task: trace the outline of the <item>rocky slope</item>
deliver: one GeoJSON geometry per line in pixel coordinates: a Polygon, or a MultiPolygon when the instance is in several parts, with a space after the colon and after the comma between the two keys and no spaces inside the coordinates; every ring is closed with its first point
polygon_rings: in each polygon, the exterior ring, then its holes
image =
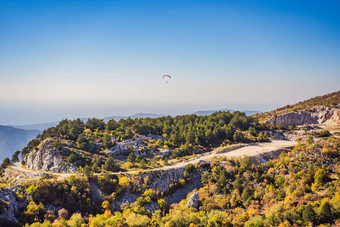
{"type": "Polygon", "coordinates": [[[12,189],[8,188],[2,189],[0,189],[0,218],[4,218],[10,221],[17,222],[15,215],[19,210],[21,206],[22,207],[24,206],[28,203],[24,197],[21,201],[18,201],[16,197],[16,193],[18,190],[23,191],[23,189],[21,186],[17,186],[12,189]]]}
{"type": "Polygon", "coordinates": [[[51,139],[45,139],[38,147],[38,149],[31,151],[24,159],[26,167],[30,169],[47,171],[48,172],[68,173],[73,173],[77,171],[77,169],[73,164],[69,164],[65,161],[61,151],[58,150],[54,147],[52,145],[53,140],[51,139]]]}
{"type": "Polygon", "coordinates": [[[305,110],[293,111],[275,116],[274,116],[264,122],[269,123],[276,125],[280,125],[280,124],[285,127],[290,126],[293,121],[296,125],[311,124],[336,125],[340,125],[340,109],[336,108],[328,107],[320,106],[322,107],[316,107],[309,110],[305,110]]]}
{"type": "Polygon", "coordinates": [[[166,192],[170,190],[171,184],[172,184],[179,181],[179,180],[183,179],[183,174],[185,170],[184,166],[183,168],[168,169],[170,170],[160,171],[156,171],[140,174],[135,176],[134,178],[138,185],[142,186],[144,182],[145,183],[146,183],[148,188],[150,188],[155,191],[158,190],[161,192],[166,192]]]}

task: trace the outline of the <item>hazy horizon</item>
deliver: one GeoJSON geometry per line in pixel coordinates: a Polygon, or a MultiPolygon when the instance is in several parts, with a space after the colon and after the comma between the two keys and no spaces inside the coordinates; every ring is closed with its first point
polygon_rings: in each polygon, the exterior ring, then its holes
{"type": "Polygon", "coordinates": [[[278,107],[339,90],[340,80],[340,1],[292,1],[288,0],[268,1],[264,0],[252,1],[162,1],[40,1],[13,0],[1,2],[0,11],[0,125],[20,125],[54,121],[66,118],[89,117],[105,117],[115,115],[129,115],[141,112],[164,114],[183,114],[201,110],[224,109],[267,111],[278,107]],[[167,85],[162,77],[165,73],[172,76],[167,85]]]}
{"type": "MultiPolygon", "coordinates": [[[[235,108],[231,108],[227,106],[216,106],[216,108],[210,106],[199,108],[199,106],[195,107],[181,106],[177,106],[176,108],[163,106],[153,107],[143,106],[139,107],[133,106],[117,106],[119,107],[92,104],[94,105],[87,104],[89,105],[79,106],[75,108],[71,106],[49,106],[47,111],[45,108],[46,117],[42,117],[38,113],[43,111],[37,108],[33,108],[34,111],[28,113],[29,116],[25,116],[23,120],[22,115],[20,111],[25,108],[18,108],[19,110],[12,109],[1,117],[8,120],[0,123],[0,125],[27,125],[43,123],[50,122],[59,121],[66,118],[70,119],[83,118],[93,118],[93,117],[101,119],[102,118],[114,116],[128,116],[140,113],[156,114],[165,115],[170,115],[172,116],[177,115],[190,114],[197,111],[203,111],[227,109],[237,110],[244,111],[265,111],[263,110],[253,109],[235,108]]],[[[1,113],[2,111],[1,107],[0,109],[1,113]]]]}
{"type": "MultiPolygon", "coordinates": [[[[116,106],[100,103],[84,104],[75,106],[71,104],[67,105],[49,105],[45,103],[44,105],[38,104],[33,105],[29,104],[14,105],[9,104],[4,107],[0,106],[1,118],[0,125],[27,125],[58,121],[63,119],[90,118],[102,118],[114,116],[129,116],[134,114],[143,113],[167,115],[176,115],[189,114],[198,111],[203,111],[227,109],[243,111],[257,111],[261,112],[270,111],[289,104],[294,104],[300,101],[314,97],[318,95],[322,95],[327,93],[321,93],[310,96],[308,94],[304,94],[304,98],[300,100],[294,100],[290,98],[291,101],[273,104],[274,103],[260,104],[253,103],[251,104],[236,103],[221,105],[216,104],[191,106],[185,105],[170,106],[162,105],[153,106],[139,105],[124,105],[116,106]],[[21,112],[26,109],[26,112],[21,112]]],[[[330,91],[330,93],[335,91],[330,91]]]]}

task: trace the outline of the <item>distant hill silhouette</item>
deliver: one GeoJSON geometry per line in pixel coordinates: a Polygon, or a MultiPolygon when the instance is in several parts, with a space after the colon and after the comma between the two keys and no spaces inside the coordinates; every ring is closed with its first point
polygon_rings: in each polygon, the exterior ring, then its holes
{"type": "MultiPolygon", "coordinates": [[[[219,110],[213,110],[197,111],[192,114],[200,115],[203,116],[212,114],[213,113],[218,111],[231,112],[231,113],[237,110],[227,109],[223,109],[219,110]]],[[[240,112],[245,112],[247,116],[248,116],[255,114],[260,112],[258,111],[242,111],[240,112]]]]}
{"type": "Polygon", "coordinates": [[[20,129],[9,126],[4,126],[0,125],[0,159],[1,163],[6,157],[11,157],[15,151],[20,150],[26,146],[28,141],[36,137],[40,132],[39,130],[28,130],[20,129]]]}

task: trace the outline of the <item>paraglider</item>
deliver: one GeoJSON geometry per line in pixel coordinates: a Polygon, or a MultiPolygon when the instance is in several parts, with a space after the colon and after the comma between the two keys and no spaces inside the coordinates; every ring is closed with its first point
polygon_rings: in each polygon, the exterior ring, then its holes
{"type": "MultiPolygon", "coordinates": [[[[162,77],[163,79],[168,78],[168,79],[172,77],[169,75],[163,75],[162,77]]],[[[168,83],[168,81],[165,82],[168,83]]]]}

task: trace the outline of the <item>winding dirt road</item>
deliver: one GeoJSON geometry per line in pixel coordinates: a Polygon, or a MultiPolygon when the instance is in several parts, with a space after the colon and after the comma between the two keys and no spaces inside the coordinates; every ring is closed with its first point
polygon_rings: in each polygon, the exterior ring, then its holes
{"type": "MultiPolygon", "coordinates": [[[[201,161],[209,160],[215,157],[223,156],[232,158],[233,157],[254,156],[273,151],[293,146],[297,143],[294,141],[273,140],[272,142],[252,143],[240,148],[237,148],[231,151],[224,152],[225,148],[217,148],[210,152],[199,155],[197,157],[181,162],[171,165],[157,168],[142,170],[144,172],[148,172],[160,170],[165,170],[183,167],[190,163],[195,164],[201,161]]],[[[75,174],[73,173],[59,173],[39,171],[32,170],[23,168],[20,162],[16,162],[10,167],[19,171],[35,173],[46,173],[54,175],[60,178],[65,178],[75,174]]],[[[126,172],[112,172],[112,174],[131,174],[141,172],[142,171],[128,171],[126,172]]]]}

